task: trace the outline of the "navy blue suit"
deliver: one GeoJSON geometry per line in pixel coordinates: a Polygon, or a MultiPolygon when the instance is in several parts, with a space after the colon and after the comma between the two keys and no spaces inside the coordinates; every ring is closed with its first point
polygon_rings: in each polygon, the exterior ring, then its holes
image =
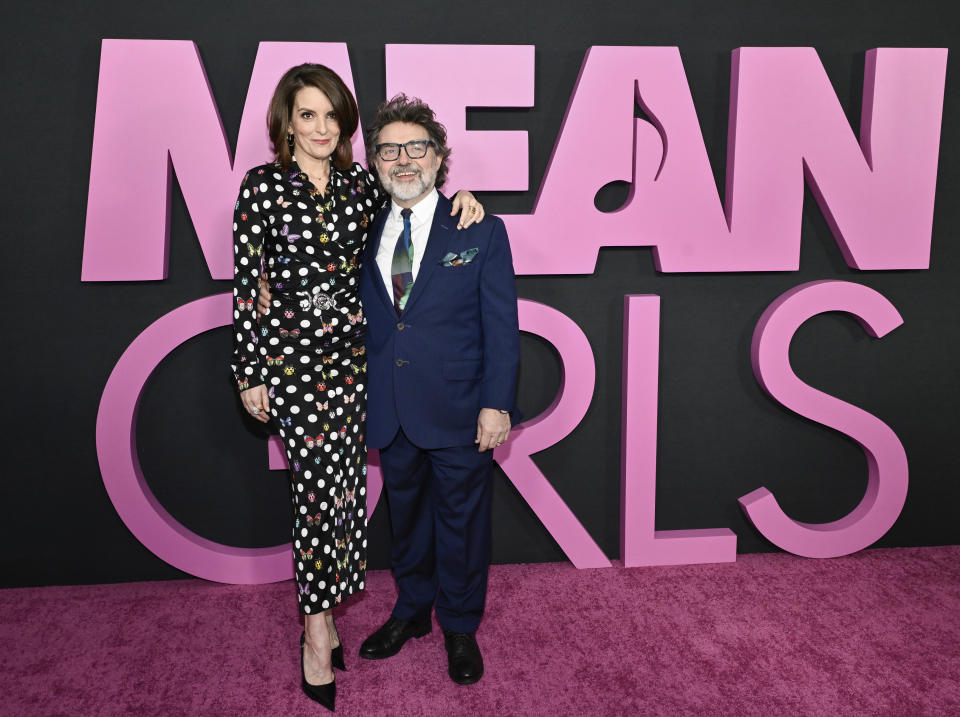
{"type": "Polygon", "coordinates": [[[457,632],[474,632],[482,616],[489,560],[492,450],[480,454],[475,443],[478,414],[483,407],[513,411],[519,355],[517,307],[511,254],[503,221],[493,216],[459,231],[448,199],[440,195],[420,268],[401,317],[397,313],[375,260],[381,241],[394,243],[397,237],[381,237],[388,208],[376,218],[366,247],[359,289],[367,321],[368,401],[366,432],[368,447],[379,449],[393,532],[392,563],[400,594],[392,615],[403,620],[426,616],[434,604],[442,627],[457,632]],[[452,253],[474,258],[457,266],[445,266],[442,259],[452,253]]]}

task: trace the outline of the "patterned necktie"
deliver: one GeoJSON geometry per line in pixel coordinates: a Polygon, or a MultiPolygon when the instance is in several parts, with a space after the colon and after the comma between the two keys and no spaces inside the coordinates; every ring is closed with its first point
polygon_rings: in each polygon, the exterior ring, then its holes
{"type": "Polygon", "coordinates": [[[403,219],[403,231],[397,240],[392,262],[392,281],[394,297],[394,302],[398,315],[402,314],[411,291],[413,284],[412,268],[414,256],[414,249],[411,239],[411,225],[410,221],[411,209],[405,208],[400,211],[403,219]]]}

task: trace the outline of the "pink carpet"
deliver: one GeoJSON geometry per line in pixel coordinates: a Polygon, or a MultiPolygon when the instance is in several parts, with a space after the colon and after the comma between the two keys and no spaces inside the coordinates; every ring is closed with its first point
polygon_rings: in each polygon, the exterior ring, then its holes
{"type": "MultiPolygon", "coordinates": [[[[408,644],[397,657],[379,662],[362,661],[356,654],[360,641],[386,618],[395,593],[389,572],[372,572],[366,595],[343,609],[337,620],[347,649],[348,673],[338,673],[339,715],[960,715],[960,546],[866,551],[847,558],[815,561],[781,554],[743,555],[735,564],[579,571],[566,564],[505,565],[492,567],[487,613],[478,636],[485,657],[486,676],[469,688],[454,685],[447,677],[441,632],[408,644]]],[[[6,715],[281,715],[326,713],[299,692],[298,633],[292,583],[246,587],[187,581],[0,590],[0,713],[6,715]]]]}

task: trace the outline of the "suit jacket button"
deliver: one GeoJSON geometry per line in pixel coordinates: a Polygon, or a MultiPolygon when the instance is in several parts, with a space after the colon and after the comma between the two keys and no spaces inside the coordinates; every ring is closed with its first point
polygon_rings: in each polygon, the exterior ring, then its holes
{"type": "Polygon", "coordinates": [[[399,322],[397,325],[397,329],[402,331],[405,327],[405,325],[403,322],[399,322]]]}
{"type": "Polygon", "coordinates": [[[401,367],[404,363],[405,362],[401,359],[397,359],[395,363],[397,365],[395,366],[401,367]]]}

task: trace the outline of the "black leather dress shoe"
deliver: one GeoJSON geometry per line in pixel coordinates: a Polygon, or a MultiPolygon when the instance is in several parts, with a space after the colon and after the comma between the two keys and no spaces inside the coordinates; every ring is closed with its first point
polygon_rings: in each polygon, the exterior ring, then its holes
{"type": "Polygon", "coordinates": [[[484,670],[482,656],[474,635],[470,633],[455,633],[444,629],[445,645],[448,656],[448,673],[452,680],[458,684],[465,685],[475,683],[482,677],[484,670]]]}
{"type": "Polygon", "coordinates": [[[407,641],[412,638],[420,638],[430,633],[432,629],[432,624],[429,616],[416,620],[403,620],[391,616],[384,625],[371,635],[362,643],[359,654],[364,659],[382,659],[396,655],[407,641]]]}

